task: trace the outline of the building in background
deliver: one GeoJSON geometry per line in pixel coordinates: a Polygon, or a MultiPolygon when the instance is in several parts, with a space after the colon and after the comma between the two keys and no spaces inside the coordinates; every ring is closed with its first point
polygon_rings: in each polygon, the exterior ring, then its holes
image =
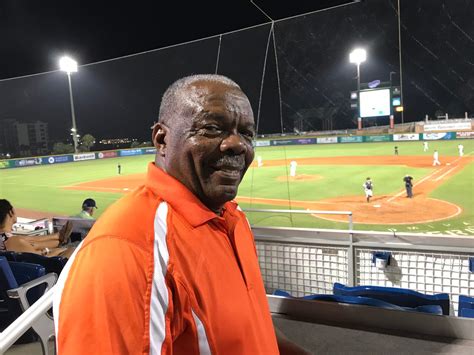
{"type": "Polygon", "coordinates": [[[23,123],[13,119],[4,119],[0,121],[0,156],[22,157],[49,154],[49,145],[48,124],[42,121],[24,122],[23,123]]]}

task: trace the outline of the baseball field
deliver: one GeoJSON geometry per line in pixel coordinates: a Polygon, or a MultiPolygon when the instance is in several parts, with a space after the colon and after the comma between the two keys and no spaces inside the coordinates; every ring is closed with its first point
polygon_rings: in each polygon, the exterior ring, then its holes
{"type": "MultiPolygon", "coordinates": [[[[240,187],[237,199],[242,208],[348,211],[353,212],[354,228],[360,230],[398,231],[461,235],[474,235],[474,155],[474,140],[455,141],[429,141],[429,151],[424,152],[422,142],[357,143],[262,147],[256,148],[256,155],[261,157],[263,165],[257,166],[256,159],[249,169],[240,187]],[[374,186],[374,196],[370,203],[366,202],[362,184],[368,176],[372,179],[374,186]],[[406,198],[403,179],[407,173],[414,178],[414,199],[406,198]],[[439,151],[441,165],[434,168],[432,156],[435,149],[439,151]],[[292,160],[297,162],[296,177],[289,176],[289,165],[292,160]],[[464,157],[459,157],[457,146],[461,142],[464,146],[464,157]],[[398,146],[399,155],[394,155],[394,145],[398,146]]],[[[148,162],[154,160],[152,155],[106,159],[12,169],[0,170],[0,197],[9,199],[17,209],[20,216],[33,217],[72,215],[79,212],[83,199],[93,197],[98,203],[97,218],[111,204],[126,193],[142,183],[148,162]],[[117,163],[122,166],[122,175],[117,174],[117,163]]],[[[348,216],[334,215],[271,213],[251,212],[247,214],[252,224],[266,226],[282,226],[347,229],[348,216]]]]}

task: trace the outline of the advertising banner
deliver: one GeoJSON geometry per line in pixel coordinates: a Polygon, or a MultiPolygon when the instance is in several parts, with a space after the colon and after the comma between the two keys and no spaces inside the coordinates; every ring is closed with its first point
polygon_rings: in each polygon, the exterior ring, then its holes
{"type": "Polygon", "coordinates": [[[442,132],[438,133],[423,133],[422,137],[424,141],[425,140],[449,140],[454,139],[454,132],[442,132]]]}
{"type": "Polygon", "coordinates": [[[11,165],[12,163],[13,167],[22,167],[38,165],[42,164],[42,158],[38,157],[36,158],[31,158],[15,160],[11,160],[10,163],[11,165]]]}
{"type": "Polygon", "coordinates": [[[363,142],[363,137],[361,136],[341,136],[343,137],[339,137],[339,142],[342,143],[359,143],[363,142]]]}
{"type": "Polygon", "coordinates": [[[472,131],[468,131],[470,132],[456,132],[456,138],[461,139],[465,139],[474,138],[474,132],[472,131]]]}
{"type": "Polygon", "coordinates": [[[255,141],[255,146],[258,147],[270,146],[271,144],[269,140],[258,140],[260,141],[255,141]]]}
{"type": "Polygon", "coordinates": [[[134,149],[120,150],[119,153],[120,156],[132,156],[141,155],[143,154],[142,149],[136,148],[138,149],[134,149]]]}
{"type": "Polygon", "coordinates": [[[418,133],[406,133],[402,134],[394,134],[393,137],[393,141],[418,141],[419,139],[420,138],[418,133]]]}
{"type": "Polygon", "coordinates": [[[144,150],[143,148],[143,153],[146,154],[155,154],[156,152],[156,148],[145,148],[144,150]]]}
{"type": "Polygon", "coordinates": [[[288,140],[273,140],[271,141],[271,145],[277,146],[280,145],[294,145],[296,144],[296,140],[290,139],[288,140]]]}
{"type": "Polygon", "coordinates": [[[320,144],[337,143],[337,137],[319,137],[321,138],[317,138],[317,143],[320,144]]]}
{"type": "Polygon", "coordinates": [[[314,138],[303,138],[301,139],[297,139],[297,144],[316,144],[317,142],[318,141],[314,138]]]}
{"type": "Polygon", "coordinates": [[[389,135],[374,135],[372,136],[365,136],[364,140],[366,141],[364,142],[386,142],[391,141],[391,136],[389,135]]]}
{"type": "Polygon", "coordinates": [[[426,132],[435,131],[449,131],[468,130],[472,129],[472,125],[470,120],[463,122],[453,122],[439,123],[433,124],[425,123],[424,127],[424,131],[426,132]]]}
{"type": "Polygon", "coordinates": [[[118,156],[118,155],[117,151],[103,151],[105,152],[101,152],[97,153],[97,158],[99,159],[114,158],[118,156]]]}
{"type": "Polygon", "coordinates": [[[6,169],[10,167],[10,162],[6,160],[2,161],[0,161],[0,169],[6,169]]]}
{"type": "Polygon", "coordinates": [[[71,155],[63,155],[61,156],[55,156],[45,157],[43,158],[46,163],[46,160],[49,164],[64,163],[73,161],[73,156],[71,155]]]}
{"type": "Polygon", "coordinates": [[[73,156],[73,160],[76,161],[94,160],[96,158],[95,153],[84,153],[80,154],[74,154],[73,156]]]}

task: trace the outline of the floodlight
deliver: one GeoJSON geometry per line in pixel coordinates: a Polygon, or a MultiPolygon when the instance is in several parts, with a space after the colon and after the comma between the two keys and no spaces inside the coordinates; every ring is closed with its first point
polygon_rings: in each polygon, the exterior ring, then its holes
{"type": "Polygon", "coordinates": [[[71,58],[66,56],[65,56],[61,58],[60,57],[59,65],[61,70],[68,73],[77,72],[77,62],[71,58]]]}
{"type": "Polygon", "coordinates": [[[358,49],[355,49],[351,52],[349,57],[350,63],[354,63],[358,65],[366,60],[367,55],[366,50],[360,48],[356,48],[358,49]]]}

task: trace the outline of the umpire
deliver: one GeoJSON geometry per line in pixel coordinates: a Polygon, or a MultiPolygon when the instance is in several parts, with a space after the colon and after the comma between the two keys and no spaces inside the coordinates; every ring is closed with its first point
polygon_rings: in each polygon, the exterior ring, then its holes
{"type": "Polygon", "coordinates": [[[413,198],[413,192],[412,190],[413,186],[413,182],[412,184],[413,177],[409,176],[410,175],[405,175],[405,177],[403,179],[404,183],[405,181],[405,186],[408,199],[409,198],[413,198]]]}

